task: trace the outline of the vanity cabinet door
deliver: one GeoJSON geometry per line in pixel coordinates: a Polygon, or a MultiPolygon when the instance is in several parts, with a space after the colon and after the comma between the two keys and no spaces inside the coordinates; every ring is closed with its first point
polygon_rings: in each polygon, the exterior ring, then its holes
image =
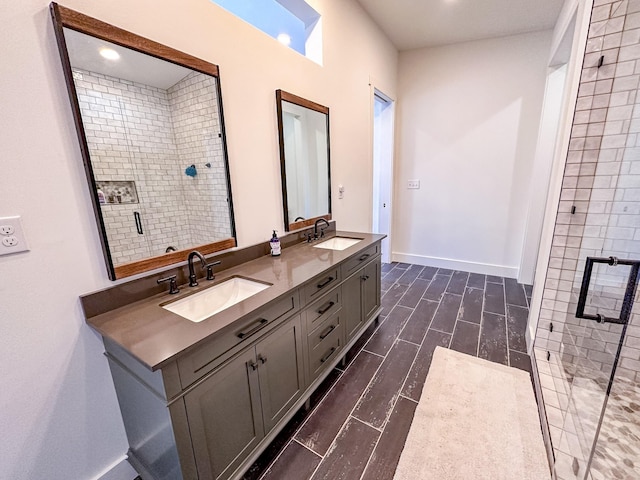
{"type": "Polygon", "coordinates": [[[345,326],[347,343],[356,334],[379,308],[381,303],[380,289],[381,281],[381,260],[379,256],[377,258],[362,268],[354,275],[344,282],[342,287],[343,291],[343,315],[345,326]]]}
{"type": "Polygon", "coordinates": [[[258,342],[256,346],[256,357],[258,365],[258,374],[265,434],[286,414],[294,403],[299,399],[305,388],[302,355],[301,317],[297,315],[264,339],[258,342]]]}
{"type": "Polygon", "coordinates": [[[219,480],[228,478],[260,441],[264,435],[258,380],[258,366],[255,361],[255,349],[252,347],[235,357],[190,392],[184,398],[199,479],[219,480]]]}
{"type": "Polygon", "coordinates": [[[366,321],[380,307],[381,299],[380,295],[381,289],[380,285],[381,271],[381,259],[379,257],[365,267],[361,275],[362,279],[362,287],[363,321],[366,321]]]}
{"type": "Polygon", "coordinates": [[[361,293],[362,285],[362,270],[345,281],[342,286],[343,300],[342,310],[343,312],[342,317],[345,325],[346,341],[348,342],[363,324],[361,293]]]}

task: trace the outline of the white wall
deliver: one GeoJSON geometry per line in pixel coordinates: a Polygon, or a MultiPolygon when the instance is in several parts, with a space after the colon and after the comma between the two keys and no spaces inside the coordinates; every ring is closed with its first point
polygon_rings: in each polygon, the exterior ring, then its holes
{"type": "MultiPolygon", "coordinates": [[[[21,214],[31,252],[0,258],[0,479],[32,479],[62,480],[95,478],[121,460],[128,447],[100,338],[85,324],[77,296],[111,285],[106,275],[48,9],[48,0],[0,1],[0,16],[4,25],[0,32],[0,106],[0,216],[21,214]]],[[[370,75],[395,87],[397,52],[354,1],[310,2],[324,17],[324,67],[317,65],[247,25],[206,0],[114,0],[107,2],[68,0],[64,5],[220,65],[239,246],[267,240],[272,229],[281,229],[282,222],[275,100],[277,87],[331,107],[332,183],[346,185],[345,199],[333,203],[339,228],[361,230],[368,227],[371,206],[370,123],[370,75]]]]}
{"type": "Polygon", "coordinates": [[[404,52],[400,54],[398,78],[399,110],[393,257],[397,260],[516,277],[521,253],[527,210],[529,178],[535,151],[552,31],[534,33],[404,52]],[[407,182],[410,178],[421,180],[420,190],[407,190],[407,182]]]}

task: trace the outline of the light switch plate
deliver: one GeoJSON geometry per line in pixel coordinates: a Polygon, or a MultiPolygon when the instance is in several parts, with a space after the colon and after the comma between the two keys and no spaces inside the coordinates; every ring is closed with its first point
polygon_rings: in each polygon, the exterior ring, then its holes
{"type": "Polygon", "coordinates": [[[407,188],[410,189],[419,189],[420,187],[420,180],[408,180],[408,183],[407,188]]]}
{"type": "Polygon", "coordinates": [[[0,217],[0,255],[6,255],[29,250],[20,220],[20,216],[12,216],[10,217],[0,217]]]}

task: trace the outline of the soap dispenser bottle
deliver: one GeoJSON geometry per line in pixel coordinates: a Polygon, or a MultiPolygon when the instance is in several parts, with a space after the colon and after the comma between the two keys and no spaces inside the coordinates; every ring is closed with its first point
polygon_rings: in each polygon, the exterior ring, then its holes
{"type": "Polygon", "coordinates": [[[278,239],[276,230],[273,230],[273,234],[271,239],[270,241],[271,255],[274,256],[280,256],[281,252],[281,247],[279,237],[278,239]]]}

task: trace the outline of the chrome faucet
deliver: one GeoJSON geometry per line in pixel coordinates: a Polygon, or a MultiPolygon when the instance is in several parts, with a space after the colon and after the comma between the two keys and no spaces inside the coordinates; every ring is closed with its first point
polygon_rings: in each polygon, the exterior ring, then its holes
{"type": "Polygon", "coordinates": [[[330,226],[329,222],[324,218],[319,218],[315,221],[314,226],[314,239],[316,239],[324,237],[324,229],[330,226]],[[318,224],[322,222],[326,223],[326,227],[321,229],[320,236],[318,236],[318,224]]]}
{"type": "Polygon", "coordinates": [[[208,263],[204,257],[200,252],[194,250],[190,253],[188,257],[189,279],[189,286],[194,287],[198,285],[193,262],[195,257],[198,257],[201,263],[203,269],[206,269],[207,274],[206,279],[211,280],[215,279],[213,272],[213,267],[221,264],[221,261],[217,261],[212,263],[208,263]]]}

